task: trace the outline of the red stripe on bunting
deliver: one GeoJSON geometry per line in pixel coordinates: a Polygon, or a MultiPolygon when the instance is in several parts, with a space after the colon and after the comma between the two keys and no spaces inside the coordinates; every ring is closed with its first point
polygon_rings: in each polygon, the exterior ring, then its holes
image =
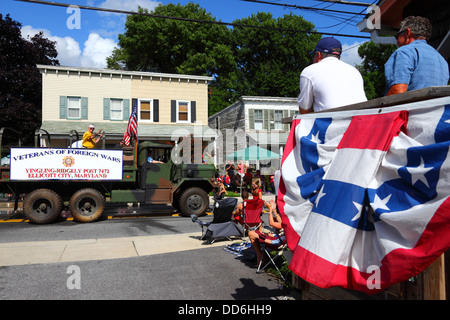
{"type": "Polygon", "coordinates": [[[386,151],[389,149],[393,138],[398,135],[401,131],[405,131],[408,117],[407,111],[403,110],[403,111],[381,114],[370,115],[354,116],[342,139],[339,144],[338,149],[348,148],[363,149],[368,149],[386,151]],[[375,140],[374,137],[378,137],[375,140]]]}
{"type": "MultiPolygon", "coordinates": [[[[284,207],[285,203],[284,200],[284,196],[286,193],[286,188],[282,176],[281,176],[279,184],[278,192],[277,197],[277,206],[281,216],[283,229],[286,235],[288,246],[291,250],[294,250],[298,243],[300,237],[291,225],[288,218],[285,214],[284,207]]],[[[291,128],[289,135],[286,142],[282,159],[281,168],[285,160],[294,149],[296,146],[295,128],[300,124],[300,119],[296,119],[292,121],[291,128]]]]}

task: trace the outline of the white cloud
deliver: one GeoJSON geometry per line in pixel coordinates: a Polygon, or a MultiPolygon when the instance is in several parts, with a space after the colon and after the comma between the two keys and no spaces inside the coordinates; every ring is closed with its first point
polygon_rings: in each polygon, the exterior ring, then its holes
{"type": "Polygon", "coordinates": [[[152,0],[129,0],[125,1],[121,0],[106,0],[100,4],[99,7],[104,8],[121,10],[132,11],[137,11],[138,7],[139,6],[143,8],[145,8],[151,11],[157,6],[161,3],[160,2],[152,0]]]}
{"type": "Polygon", "coordinates": [[[365,42],[355,42],[352,44],[343,44],[342,47],[343,52],[341,56],[341,60],[353,66],[355,66],[362,63],[362,59],[359,57],[358,53],[358,49],[360,45],[364,43],[365,42]]]}
{"type": "Polygon", "coordinates": [[[96,33],[90,33],[88,40],[84,44],[84,49],[82,55],[81,62],[81,66],[83,67],[106,68],[106,58],[111,55],[113,50],[117,46],[114,40],[102,37],[96,33]]]}
{"type": "Polygon", "coordinates": [[[42,31],[45,38],[56,42],[56,49],[58,53],[58,59],[61,65],[66,66],[102,68],[106,68],[106,58],[112,54],[113,49],[117,46],[114,40],[107,38],[103,38],[96,33],[90,33],[88,39],[84,44],[84,49],[81,50],[80,45],[76,40],[71,37],[63,37],[53,36],[49,30],[43,29],[35,29],[30,26],[24,26],[21,30],[23,38],[32,37],[36,34],[42,31]]]}

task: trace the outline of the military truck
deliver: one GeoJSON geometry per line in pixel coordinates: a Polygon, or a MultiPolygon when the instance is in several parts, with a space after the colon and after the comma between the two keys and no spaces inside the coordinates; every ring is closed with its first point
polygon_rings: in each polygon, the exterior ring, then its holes
{"type": "MultiPolygon", "coordinates": [[[[170,204],[182,214],[187,216],[204,214],[209,205],[209,194],[215,185],[215,165],[175,163],[172,158],[177,152],[173,146],[149,141],[142,142],[133,147],[113,149],[93,149],[23,148],[19,140],[18,147],[2,148],[2,158],[9,151],[10,165],[1,166],[0,192],[14,194],[16,211],[18,207],[18,199],[23,196],[23,212],[32,223],[41,224],[50,223],[59,217],[64,209],[68,209],[75,220],[82,222],[91,222],[96,220],[102,215],[106,203],[125,203],[170,204]],[[149,163],[147,160],[150,153],[159,157],[162,163],[149,163]]],[[[5,128],[0,130],[1,140],[5,128]]]]}

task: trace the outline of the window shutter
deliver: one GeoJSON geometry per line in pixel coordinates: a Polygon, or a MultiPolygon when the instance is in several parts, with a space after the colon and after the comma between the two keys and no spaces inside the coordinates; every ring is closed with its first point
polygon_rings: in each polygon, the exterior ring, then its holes
{"type": "Polygon", "coordinates": [[[154,99],[153,102],[153,122],[159,122],[159,101],[158,99],[154,99]]]}
{"type": "MultiPolygon", "coordinates": [[[[127,122],[130,116],[130,100],[128,99],[124,99],[123,102],[123,120],[127,122]]],[[[133,107],[137,100],[138,99],[132,99],[133,107]]]]}
{"type": "Polygon", "coordinates": [[[104,102],[103,111],[104,115],[103,119],[106,120],[110,120],[110,99],[108,98],[104,98],[104,102]]]}
{"type": "MultiPolygon", "coordinates": [[[[283,110],[283,118],[285,118],[289,117],[289,110],[283,110]]],[[[282,124],[283,127],[283,131],[289,131],[289,124],[282,124]]]]}
{"type": "Polygon", "coordinates": [[[268,130],[269,130],[270,126],[269,128],[269,110],[265,109],[264,111],[263,109],[263,129],[268,130]]]}
{"type": "Polygon", "coordinates": [[[196,101],[191,101],[191,123],[195,123],[196,121],[196,101]]]}
{"type": "Polygon", "coordinates": [[[66,119],[67,117],[67,97],[65,96],[60,96],[60,119],[66,119]]]}
{"type": "Polygon", "coordinates": [[[88,119],[88,98],[86,97],[82,97],[81,100],[81,119],[86,120],[88,119]]]}
{"type": "Polygon", "coordinates": [[[252,130],[255,128],[254,125],[254,114],[255,110],[253,109],[248,109],[249,125],[249,129],[252,130]]]}
{"type": "Polygon", "coordinates": [[[274,130],[275,124],[275,111],[273,110],[268,110],[269,112],[269,128],[270,130],[274,130]]]}
{"type": "Polygon", "coordinates": [[[176,110],[177,109],[176,100],[171,100],[171,122],[176,122],[177,117],[176,110]]]}

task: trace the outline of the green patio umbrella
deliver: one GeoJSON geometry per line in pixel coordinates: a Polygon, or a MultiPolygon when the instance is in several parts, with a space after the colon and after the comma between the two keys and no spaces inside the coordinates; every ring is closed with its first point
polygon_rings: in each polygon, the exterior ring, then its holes
{"type": "MultiPolygon", "coordinates": [[[[282,157],[279,154],[263,148],[254,145],[247,148],[239,150],[233,153],[228,154],[226,157],[227,160],[233,160],[235,161],[240,160],[244,161],[257,160],[257,161],[261,160],[278,159],[282,157]]],[[[241,174],[241,186],[243,177],[241,174]]],[[[242,187],[240,191],[242,198],[242,187]]]]}
{"type": "Polygon", "coordinates": [[[247,148],[239,150],[233,153],[228,154],[226,157],[227,160],[241,160],[245,161],[250,160],[261,160],[278,159],[282,157],[279,154],[263,148],[254,145],[247,148]]]}

